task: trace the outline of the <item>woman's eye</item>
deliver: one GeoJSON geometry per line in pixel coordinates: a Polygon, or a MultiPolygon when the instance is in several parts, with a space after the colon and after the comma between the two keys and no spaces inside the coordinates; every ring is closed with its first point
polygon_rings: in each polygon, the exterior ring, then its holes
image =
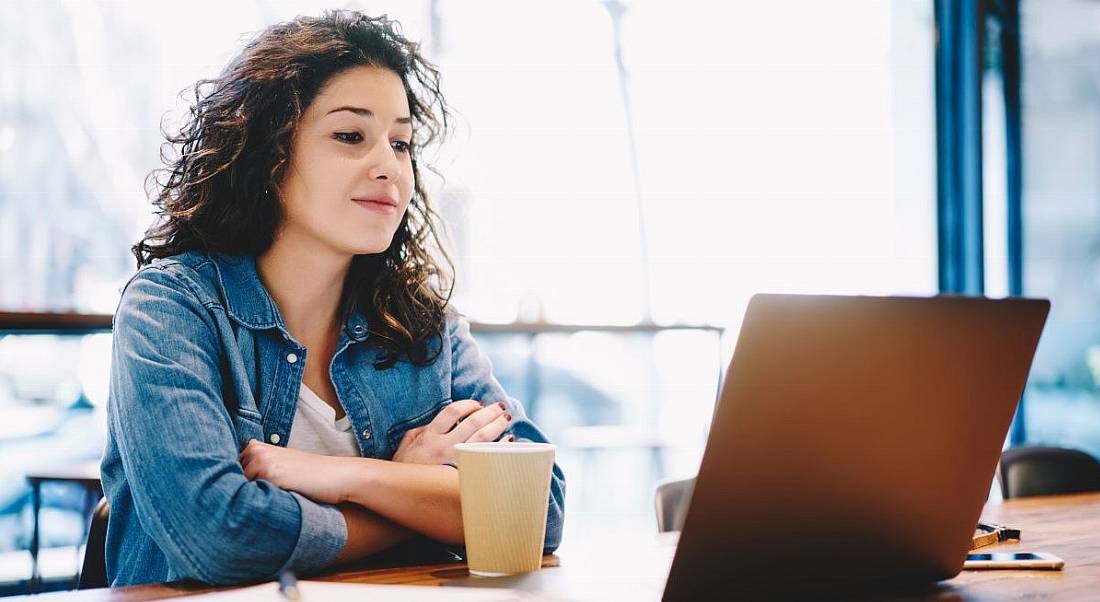
{"type": "Polygon", "coordinates": [[[408,153],[412,145],[408,142],[398,140],[391,143],[391,144],[394,149],[400,152],[408,153]]]}
{"type": "Polygon", "coordinates": [[[334,134],[335,138],[342,142],[353,144],[358,142],[362,140],[362,136],[356,132],[338,132],[334,134]]]}

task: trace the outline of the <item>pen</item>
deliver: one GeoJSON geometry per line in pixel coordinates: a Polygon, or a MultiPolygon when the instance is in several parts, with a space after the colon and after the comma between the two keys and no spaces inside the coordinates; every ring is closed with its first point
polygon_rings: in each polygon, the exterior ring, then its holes
{"type": "Polygon", "coordinates": [[[297,601],[301,599],[300,593],[297,586],[297,579],[293,572],[289,571],[282,571],[279,576],[279,593],[288,600],[297,601]]]}

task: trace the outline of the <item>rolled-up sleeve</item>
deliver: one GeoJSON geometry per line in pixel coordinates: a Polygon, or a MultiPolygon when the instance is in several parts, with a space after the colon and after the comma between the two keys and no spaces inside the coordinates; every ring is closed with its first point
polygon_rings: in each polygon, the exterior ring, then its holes
{"type": "MultiPolygon", "coordinates": [[[[517,399],[508,396],[492,373],[491,362],[481,351],[471,334],[468,322],[456,315],[448,318],[448,331],[451,348],[452,370],[452,395],[454,399],[474,399],[487,403],[504,402],[514,418],[506,434],[514,435],[517,441],[548,442],[546,436],[526,415],[522,405],[517,399]]],[[[564,520],[565,476],[559,465],[555,462],[552,470],[544,553],[552,553],[560,544],[564,520]]]]}
{"type": "Polygon", "coordinates": [[[120,451],[123,468],[140,526],[164,553],[175,575],[215,584],[231,584],[272,578],[285,568],[306,574],[330,564],[346,545],[346,524],[339,510],[278,488],[265,480],[249,481],[243,473],[233,421],[222,400],[221,349],[217,324],[184,279],[157,267],[140,271],[125,289],[115,317],[108,428],[120,451]]]}

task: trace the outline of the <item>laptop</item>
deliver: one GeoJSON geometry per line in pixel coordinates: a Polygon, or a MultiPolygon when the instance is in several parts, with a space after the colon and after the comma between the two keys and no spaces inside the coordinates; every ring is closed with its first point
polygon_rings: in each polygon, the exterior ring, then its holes
{"type": "Polygon", "coordinates": [[[959,573],[992,482],[995,467],[1024,386],[1049,308],[1049,301],[1028,299],[858,297],[760,294],[751,298],[722,388],[691,501],[663,595],[666,601],[725,599],[740,594],[830,596],[836,592],[909,588],[950,578],[959,573]]]}

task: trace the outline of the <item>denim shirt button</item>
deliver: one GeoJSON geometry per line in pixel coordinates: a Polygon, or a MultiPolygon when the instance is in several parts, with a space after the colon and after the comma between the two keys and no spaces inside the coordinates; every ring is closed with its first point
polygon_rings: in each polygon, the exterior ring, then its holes
{"type": "Polygon", "coordinates": [[[272,433],[269,437],[269,441],[273,444],[277,444],[280,442],[281,438],[279,434],[277,433],[272,433]]]}
{"type": "Polygon", "coordinates": [[[364,333],[365,329],[361,324],[358,324],[354,326],[353,330],[355,334],[360,335],[364,333]]]}
{"type": "Polygon", "coordinates": [[[369,439],[371,435],[371,433],[367,430],[363,430],[362,433],[363,438],[365,439],[369,439]]]}
{"type": "Polygon", "coordinates": [[[298,356],[294,353],[290,353],[286,356],[286,361],[287,359],[288,363],[293,364],[297,362],[298,360],[298,356]]]}

